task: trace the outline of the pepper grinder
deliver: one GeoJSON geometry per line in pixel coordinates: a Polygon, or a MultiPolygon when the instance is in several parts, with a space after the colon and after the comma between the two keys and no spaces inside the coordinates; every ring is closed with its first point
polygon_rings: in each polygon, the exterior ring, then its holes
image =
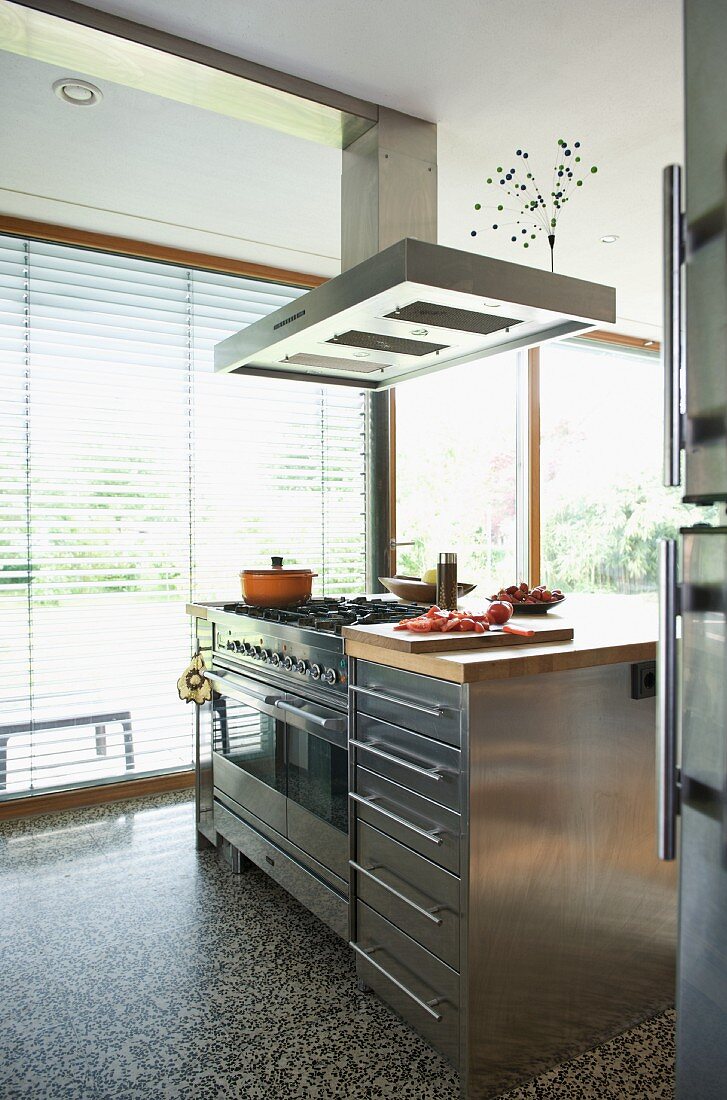
{"type": "Polygon", "coordinates": [[[437,605],[443,610],[456,610],[458,601],[457,570],[457,553],[447,552],[449,553],[440,553],[437,571],[437,605]]]}

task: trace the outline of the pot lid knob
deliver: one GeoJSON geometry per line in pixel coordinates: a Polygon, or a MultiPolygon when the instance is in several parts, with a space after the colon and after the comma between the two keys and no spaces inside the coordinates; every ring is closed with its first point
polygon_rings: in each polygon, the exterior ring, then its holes
{"type": "Polygon", "coordinates": [[[282,568],[283,562],[283,556],[272,556],[271,558],[272,568],[282,568]]]}

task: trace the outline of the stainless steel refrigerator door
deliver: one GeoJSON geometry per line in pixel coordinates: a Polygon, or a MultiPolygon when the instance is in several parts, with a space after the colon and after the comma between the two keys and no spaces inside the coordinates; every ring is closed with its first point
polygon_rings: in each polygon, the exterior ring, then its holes
{"type": "Polygon", "coordinates": [[[680,862],[680,905],[677,1012],[677,1100],[723,1100],[727,1086],[727,845],[727,816],[725,812],[725,793],[727,789],[727,528],[695,528],[682,531],[682,639],[681,646],[682,790],[680,862]]]}
{"type": "Polygon", "coordinates": [[[724,0],[685,0],[686,132],[686,331],[685,499],[699,503],[727,500],[727,241],[725,235],[727,128],[727,16],[724,0]]]}

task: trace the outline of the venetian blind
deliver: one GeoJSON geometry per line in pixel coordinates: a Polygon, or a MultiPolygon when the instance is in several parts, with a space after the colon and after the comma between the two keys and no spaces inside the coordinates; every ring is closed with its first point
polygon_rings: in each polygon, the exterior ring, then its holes
{"type": "Polygon", "coordinates": [[[0,236],[0,458],[2,657],[5,672],[0,690],[0,798],[189,767],[192,762],[192,709],[178,702],[175,683],[190,654],[191,632],[184,601],[240,598],[238,573],[243,566],[265,564],[275,552],[318,573],[318,593],[363,592],[365,572],[365,406],[362,392],[310,384],[213,374],[213,344],[302,293],[299,289],[70,247],[0,236]]]}

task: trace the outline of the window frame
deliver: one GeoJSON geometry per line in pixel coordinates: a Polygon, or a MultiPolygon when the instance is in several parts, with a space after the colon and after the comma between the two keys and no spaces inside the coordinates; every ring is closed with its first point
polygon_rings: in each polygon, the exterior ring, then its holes
{"type": "MultiPolygon", "coordinates": [[[[516,429],[516,522],[517,540],[516,555],[518,576],[533,586],[541,583],[541,472],[540,468],[541,446],[541,361],[540,346],[519,354],[517,392],[516,429]]],[[[389,448],[389,499],[391,563],[391,576],[396,572],[397,523],[396,504],[396,412],[395,389],[391,388],[391,426],[389,448]]],[[[660,341],[601,330],[595,330],[582,336],[568,338],[572,342],[613,346],[644,351],[658,357],[662,351],[660,341]]]]}
{"type": "MultiPolygon", "coordinates": [[[[527,493],[528,505],[529,555],[528,562],[531,586],[541,583],[541,499],[542,485],[540,473],[541,435],[540,410],[541,392],[540,347],[528,350],[528,388],[527,392],[529,433],[528,444],[530,460],[527,493]]],[[[598,330],[594,330],[589,333],[568,339],[570,343],[605,345],[643,351],[658,358],[661,353],[661,341],[598,330]]]]}
{"type": "MultiPolygon", "coordinates": [[[[17,217],[0,215],[0,233],[126,255],[137,258],[177,264],[224,274],[230,274],[311,289],[327,281],[325,277],[167,246],[119,236],[98,233],[17,217]]],[[[540,347],[535,347],[521,354],[518,385],[517,436],[517,487],[518,571],[531,585],[540,583],[541,571],[540,388],[540,347]]],[[[396,395],[393,386],[389,391],[388,499],[385,503],[385,521],[388,526],[389,575],[394,575],[397,568],[396,455],[396,395]]],[[[614,345],[660,355],[661,343],[655,340],[602,330],[595,330],[572,339],[579,342],[614,345]]]]}
{"type": "MultiPolygon", "coordinates": [[[[0,235],[49,243],[191,268],[196,270],[235,276],[310,290],[328,280],[322,276],[166,246],[129,238],[92,232],[34,220],[0,214],[0,235]]],[[[23,793],[0,801],[0,821],[77,807],[94,805],[116,799],[190,788],[194,782],[194,769],[180,769],[120,780],[104,780],[91,784],[80,784],[66,789],[30,794],[23,793]]]]}

